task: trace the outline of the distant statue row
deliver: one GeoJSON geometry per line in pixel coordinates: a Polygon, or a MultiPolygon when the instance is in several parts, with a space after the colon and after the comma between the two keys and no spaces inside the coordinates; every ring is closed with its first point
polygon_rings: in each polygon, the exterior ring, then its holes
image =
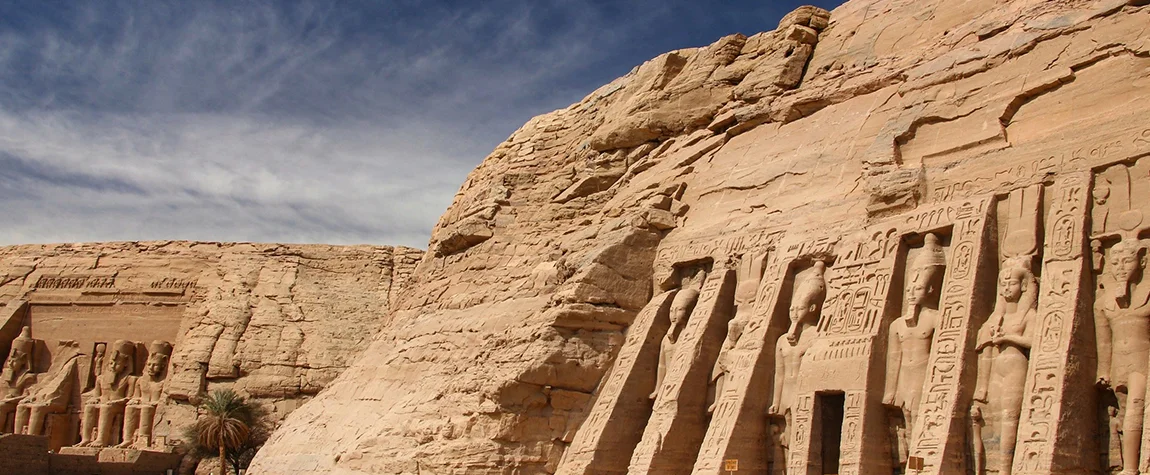
{"type": "MultiPolygon", "coordinates": [[[[143,376],[132,376],[137,345],[125,340],[113,342],[110,356],[104,344],[97,345],[91,360],[95,383],[91,390],[81,395],[82,407],[79,446],[105,447],[113,445],[116,435],[120,436],[118,447],[148,448],[153,444],[152,430],[157,408],[162,403],[162,389],[172,351],[172,344],[158,340],[151,344],[143,376]]],[[[35,344],[28,327],[24,327],[19,337],[14,339],[0,379],[0,431],[46,436],[46,420],[50,415],[67,413],[76,370],[73,357],[42,374],[33,373],[33,359],[35,344]]]]}
{"type": "Polygon", "coordinates": [[[161,392],[172,350],[171,344],[163,341],[152,342],[143,376],[131,376],[135,354],[135,343],[119,339],[113,345],[113,354],[105,361],[105,354],[98,351],[93,358],[93,368],[97,368],[96,382],[92,390],[82,395],[83,408],[79,446],[105,447],[111,445],[117,429],[121,429],[121,442],[118,447],[130,447],[145,448],[151,446],[155,412],[161,401],[161,392]],[[122,417],[122,427],[117,427],[117,419],[122,417]]]}

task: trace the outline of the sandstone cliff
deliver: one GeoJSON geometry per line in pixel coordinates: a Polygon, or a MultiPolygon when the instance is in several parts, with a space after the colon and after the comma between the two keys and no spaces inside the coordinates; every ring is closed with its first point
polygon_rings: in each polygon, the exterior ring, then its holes
{"type": "MultiPolygon", "coordinates": [[[[722,276],[758,251],[832,256],[844,263],[904,228],[921,233],[967,208],[933,208],[951,202],[985,203],[1019,188],[1052,183],[1056,177],[1150,154],[1150,9],[1141,1],[1032,0],[910,1],[853,0],[830,13],[806,7],[784,18],[775,30],[750,36],[732,35],[707,46],[670,52],[645,63],[568,108],[533,118],[473,170],[435,229],[429,249],[394,302],[390,320],[354,364],[290,417],[254,461],[252,473],[554,473],[602,390],[604,380],[638,314],[657,295],[685,284],[692,265],[722,276]],[[884,235],[858,235],[892,219],[908,226],[884,235]],[[843,255],[846,242],[861,251],[843,255]]],[[[726,277],[712,291],[743,301],[726,277]]],[[[670,473],[653,467],[633,458],[631,472],[670,473]]],[[[866,459],[861,471],[878,473],[866,459]]]]}

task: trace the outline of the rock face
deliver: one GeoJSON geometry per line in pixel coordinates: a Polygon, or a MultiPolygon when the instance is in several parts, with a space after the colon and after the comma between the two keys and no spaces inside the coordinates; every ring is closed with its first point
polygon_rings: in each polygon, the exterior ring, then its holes
{"type": "Polygon", "coordinates": [[[25,361],[35,384],[12,392],[12,417],[4,417],[0,431],[49,435],[53,451],[75,444],[116,445],[163,451],[197,416],[194,404],[206,391],[229,387],[268,406],[273,417],[281,419],[325,386],[352,362],[386,323],[393,297],[405,284],[423,252],[415,249],[369,246],[231,244],[168,241],[0,247],[0,303],[0,344],[9,361],[25,361]],[[44,421],[36,420],[36,397],[52,394],[44,421]],[[121,398],[133,399],[126,405],[113,402],[121,398]],[[30,347],[28,360],[19,358],[30,347]],[[30,418],[20,418],[25,407],[30,418]]]}
{"type": "Polygon", "coordinates": [[[1142,424],[1150,341],[1145,268],[1150,188],[1150,9],[1143,1],[850,1],[832,12],[801,8],[768,33],[726,36],[710,46],[674,51],[647,62],[568,108],[531,119],[472,172],[434,231],[430,249],[397,299],[391,320],[354,365],[290,417],[254,461],[253,474],[418,473],[719,474],[734,459],[740,473],[885,474],[918,467],[925,473],[1077,473],[1135,469],[1150,459],[1142,424]]]}

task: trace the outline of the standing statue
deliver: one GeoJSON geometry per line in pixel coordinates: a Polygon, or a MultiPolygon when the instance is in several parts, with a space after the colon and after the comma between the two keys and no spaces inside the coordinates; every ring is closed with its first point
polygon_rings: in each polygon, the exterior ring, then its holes
{"type": "Polygon", "coordinates": [[[707,410],[708,414],[712,414],[716,408],[718,401],[721,397],[725,384],[738,359],[738,354],[735,350],[740,338],[744,332],[745,322],[737,317],[728,322],[728,331],[722,348],[716,360],[711,376],[711,390],[709,395],[710,403],[707,410]]]}
{"type": "Polygon", "coordinates": [[[29,326],[24,326],[19,336],[13,340],[9,355],[0,374],[1,381],[0,386],[0,433],[7,432],[15,432],[15,427],[8,424],[8,420],[16,413],[18,404],[23,400],[27,391],[36,381],[36,374],[32,373],[32,362],[34,343],[30,335],[30,330],[29,326]]]}
{"type": "Polygon", "coordinates": [[[172,345],[165,341],[154,341],[149,348],[150,352],[145,368],[145,374],[141,377],[136,379],[132,389],[131,398],[127,405],[124,420],[124,428],[121,447],[134,446],[138,448],[146,448],[152,446],[152,432],[156,410],[162,401],[162,394],[163,384],[166,377],[168,364],[172,351],[172,345]]]}
{"type": "Polygon", "coordinates": [[[670,327],[660,344],[660,348],[655,389],[650,395],[650,399],[655,400],[661,392],[668,365],[673,359],[680,334],[696,304],[699,296],[699,291],[692,288],[680,290],[673,299],[669,314],[670,322],[670,327]]]}
{"type": "Polygon", "coordinates": [[[778,339],[776,345],[774,389],[772,403],[768,410],[769,414],[783,416],[790,428],[789,416],[792,410],[798,383],[800,364],[803,356],[813,343],[816,337],[818,321],[826,295],[825,263],[817,260],[812,268],[812,274],[795,288],[788,314],[791,322],[787,333],[778,339]]]}
{"type": "MultiPolygon", "coordinates": [[[[988,405],[994,417],[990,420],[996,425],[999,444],[998,471],[1003,475],[1011,474],[1026,377],[1029,361],[1028,357],[1032,342],[1033,323],[1036,317],[1037,299],[1037,280],[1029,268],[1029,256],[1005,261],[999,280],[999,293],[995,308],[979,332],[975,350],[979,353],[977,378],[974,398],[975,402],[988,405]]],[[[982,447],[982,440],[976,440],[976,447],[982,447]]]]}
{"type": "Polygon", "coordinates": [[[113,352],[108,361],[106,370],[101,374],[89,396],[89,400],[84,407],[81,425],[81,440],[77,446],[86,446],[105,447],[111,445],[115,430],[116,417],[124,415],[132,384],[131,372],[134,366],[133,361],[135,346],[131,341],[119,340],[113,344],[113,352]],[[93,427],[97,436],[92,438],[93,427]]]}
{"type": "Polygon", "coordinates": [[[927,372],[932,342],[938,319],[938,306],[942,282],[946,264],[946,258],[937,236],[932,233],[926,233],[924,246],[913,262],[911,278],[906,286],[905,302],[902,316],[891,323],[888,338],[887,368],[883,404],[897,408],[902,412],[905,428],[901,442],[907,448],[913,433],[915,418],[927,372]]]}
{"type": "Polygon", "coordinates": [[[1094,309],[1098,352],[1098,384],[1100,388],[1126,394],[1126,398],[1122,426],[1122,446],[1123,474],[1137,473],[1143,426],[1148,358],[1150,354],[1150,286],[1142,285],[1142,272],[1146,264],[1145,245],[1137,239],[1124,238],[1110,249],[1110,257],[1107,261],[1108,274],[1102,276],[1094,309]]]}

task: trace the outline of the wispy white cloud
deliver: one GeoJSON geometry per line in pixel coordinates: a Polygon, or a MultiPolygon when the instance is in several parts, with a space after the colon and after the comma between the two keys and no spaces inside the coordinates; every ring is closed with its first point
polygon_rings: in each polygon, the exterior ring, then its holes
{"type": "MultiPolygon", "coordinates": [[[[646,59],[667,50],[706,43],[732,31],[730,12],[706,16],[690,1],[636,2],[445,2],[347,0],[338,2],[187,2],[158,0],[84,3],[9,2],[0,8],[0,243],[154,239],[189,239],[425,245],[431,228],[468,172],[498,143],[532,115],[563,107],[646,59]]],[[[786,6],[765,7],[749,1],[729,4],[729,10],[785,12],[786,6]]],[[[754,30],[770,29],[773,19],[754,30]]]]}

